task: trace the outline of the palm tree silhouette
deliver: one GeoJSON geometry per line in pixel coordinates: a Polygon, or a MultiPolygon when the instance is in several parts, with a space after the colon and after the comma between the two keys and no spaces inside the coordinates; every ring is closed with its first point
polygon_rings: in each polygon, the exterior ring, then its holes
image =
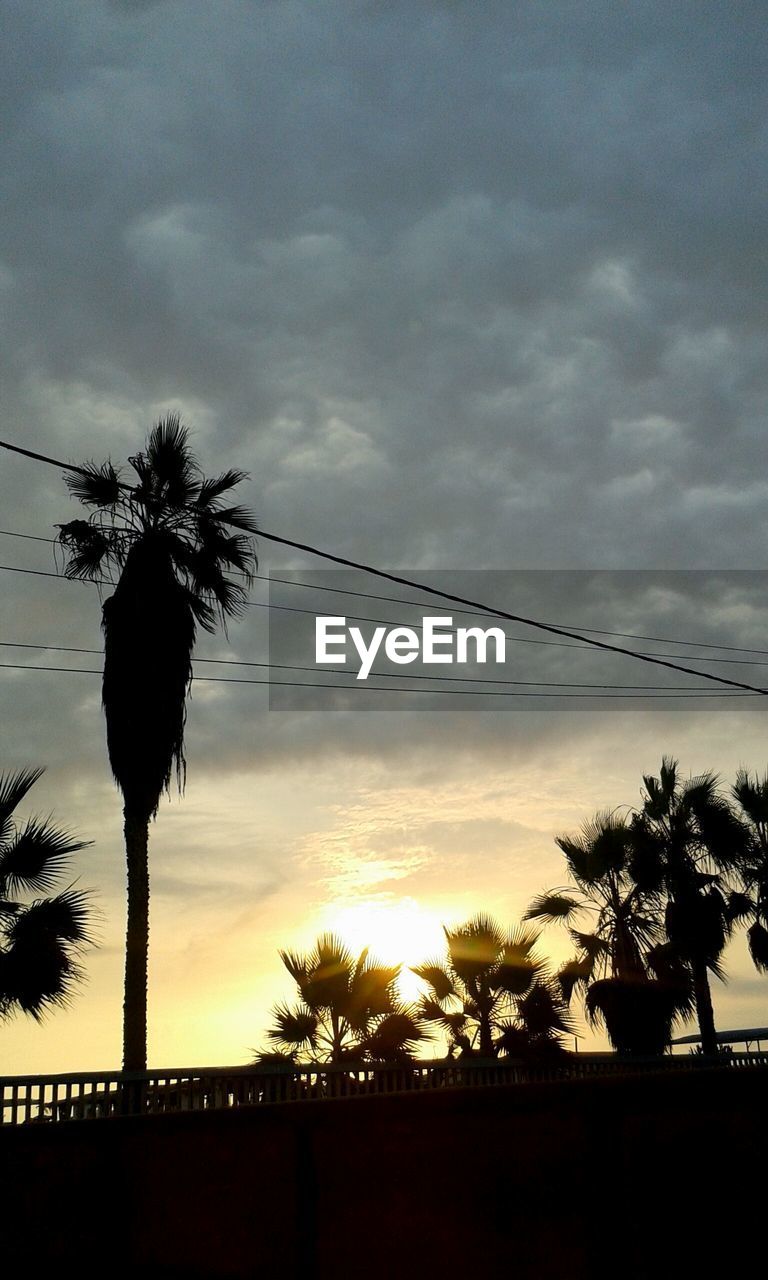
{"type": "Polygon", "coordinates": [[[50,1009],[67,1004],[77,983],[83,976],[77,956],[91,942],[89,893],[70,887],[52,897],[37,896],[29,903],[19,899],[18,894],[45,895],[67,868],[71,855],[90,845],[46,821],[32,816],[19,828],[12,817],[19,804],[43,772],[42,768],[0,774],[0,1020],[20,1011],[39,1021],[50,1009]]]}
{"type": "Polygon", "coordinates": [[[741,869],[742,892],[732,893],[729,905],[731,917],[735,919],[752,919],[747,934],[751,957],[759,972],[768,972],[768,775],[751,777],[746,770],[740,769],[731,792],[747,829],[747,845],[741,869]]]}
{"type": "MultiPolygon", "coordinates": [[[[386,967],[371,960],[366,947],[356,959],[340,938],[332,934],[325,934],[318,938],[313,951],[307,954],[280,951],[281,960],[296,983],[299,1000],[298,1005],[278,1004],[273,1009],[274,1026],[267,1032],[267,1037],[279,1052],[294,1060],[298,1054],[314,1062],[340,1063],[363,1060],[393,1061],[408,1059],[424,1036],[411,1009],[397,1000],[396,987],[400,966],[386,967]]],[[[259,1054],[258,1061],[274,1061],[274,1054],[259,1054]]]]}
{"type": "Polygon", "coordinates": [[[123,796],[128,887],[123,1048],[125,1070],[146,1069],[149,881],[148,868],[148,829],[174,773],[181,792],[185,778],[184,733],[187,695],[192,677],[191,663],[197,624],[213,634],[218,623],[242,614],[256,561],[253,537],[257,527],[250,511],[224,504],[228,494],[246,475],[232,469],[214,479],[204,479],[187,442],[187,432],[176,415],[169,415],[150,431],[144,450],[128,460],[138,480],[133,487],[123,484],[113,464],[83,466],[82,474],[66,477],[70,492],[92,511],[88,519],[60,525],[59,541],[68,553],[66,576],[102,582],[105,574],[118,575],[114,591],[103,605],[104,668],[102,692],[110,766],[123,796]],[[241,581],[232,581],[229,572],[241,574],[241,581]]]}
{"type": "Polygon", "coordinates": [[[506,932],[492,919],[481,913],[467,922],[450,930],[446,928],[447,956],[413,968],[413,972],[426,982],[432,994],[422,997],[418,1010],[420,1019],[430,1027],[439,1027],[449,1035],[449,1055],[478,1053],[484,1059],[506,1054],[548,1054],[561,1048],[559,1035],[573,1030],[571,1021],[550,976],[545,962],[535,951],[538,934],[525,927],[506,932]]]}
{"type": "Polygon", "coordinates": [[[633,881],[630,871],[634,850],[632,834],[627,822],[615,812],[601,812],[584,824],[577,836],[556,836],[556,843],[564,853],[572,882],[568,887],[542,893],[532,903],[524,918],[566,924],[577,949],[574,957],[563,965],[557,976],[568,1003],[577,989],[584,994],[586,1011],[590,1021],[604,1023],[613,1047],[622,1053],[660,1054],[668,1043],[675,1019],[692,1013],[692,988],[687,970],[663,940],[663,897],[658,887],[644,891],[633,881]],[[586,917],[592,928],[584,932],[575,926],[586,917]]]}
{"type": "Polygon", "coordinates": [[[658,778],[644,774],[645,795],[642,811],[634,816],[631,826],[634,848],[630,874],[642,890],[666,893],[665,927],[671,950],[690,970],[703,1053],[717,1053],[717,1042],[708,972],[722,978],[721,957],[732,928],[734,915],[729,906],[730,891],[743,863],[746,846],[746,831],[718,790],[718,779],[712,772],[680,782],[677,761],[664,756],[658,778]]]}

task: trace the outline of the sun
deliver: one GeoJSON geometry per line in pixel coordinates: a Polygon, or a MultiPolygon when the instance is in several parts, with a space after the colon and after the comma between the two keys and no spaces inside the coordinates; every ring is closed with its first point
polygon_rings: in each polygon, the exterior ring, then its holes
{"type": "Polygon", "coordinates": [[[395,900],[368,900],[342,906],[329,906],[324,927],[340,936],[356,955],[367,946],[371,956],[387,965],[403,964],[397,987],[401,998],[407,1002],[417,999],[425,988],[411,971],[410,967],[441,956],[446,948],[442,919],[438,914],[423,907],[413,898],[406,897],[395,900]]]}

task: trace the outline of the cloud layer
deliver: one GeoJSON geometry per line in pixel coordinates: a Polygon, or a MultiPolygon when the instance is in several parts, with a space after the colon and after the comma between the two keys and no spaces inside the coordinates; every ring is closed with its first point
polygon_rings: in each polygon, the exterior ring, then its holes
{"type": "MultiPolygon", "coordinates": [[[[766,348],[765,240],[766,66],[763,5],[571,4],[310,0],[12,3],[6,6],[2,163],[6,189],[0,247],[4,437],[65,459],[126,459],[161,412],[181,409],[207,472],[236,464],[252,474],[244,495],[266,528],[391,568],[460,570],[558,568],[759,568],[764,563],[766,348]]],[[[471,822],[482,823],[493,875],[502,875],[506,819],[486,815],[477,778],[523,767],[546,808],[557,789],[551,758],[580,797],[571,814],[635,797],[641,771],[655,768],[662,749],[689,750],[690,767],[762,766],[762,726],[756,711],[581,713],[375,713],[268,713],[262,689],[196,688],[190,715],[190,783],[208,798],[208,816],[196,809],[191,869],[166,851],[157,884],[169,903],[199,904],[209,882],[219,931],[243,886],[239,836],[216,821],[253,792],[301,778],[321,777],[330,803],[379,806],[393,794],[419,830],[391,848],[384,818],[370,857],[418,879],[437,867],[464,884],[451,832],[426,837],[402,788],[417,779],[469,788],[471,822]],[[228,851],[222,896],[200,852],[200,838],[228,851]]],[[[3,763],[47,762],[50,803],[89,833],[110,830],[104,864],[113,940],[119,944],[119,815],[103,757],[96,677],[2,672],[3,763]]],[[[2,572],[2,640],[98,648],[98,599],[94,589],[2,572]]],[[[329,836],[318,796],[290,818],[272,805],[253,891],[254,909],[287,893],[279,920],[287,934],[327,889],[291,859],[329,836]]],[[[54,469],[1,455],[2,528],[42,536],[75,512],[54,469]]],[[[760,645],[760,613],[724,595],[690,598],[674,635],[760,645]]],[[[50,571],[50,546],[2,537],[2,563],[50,571]]],[[[230,638],[237,657],[264,660],[267,632],[256,611],[230,638]]],[[[504,910],[540,886],[530,865],[499,899],[504,910]]],[[[595,599],[591,626],[628,616],[625,600],[595,599]]],[[[631,631],[666,618],[659,600],[633,615],[631,631]]],[[[264,569],[306,562],[262,544],[264,569]]],[[[98,659],[47,655],[48,664],[98,665],[98,659]]],[[[157,1052],[195,1047],[179,1032],[157,1052]]],[[[31,662],[32,651],[3,649],[8,661],[31,662]]],[[[271,933],[257,952],[261,966],[275,949],[271,933]]],[[[224,642],[203,652],[232,656],[224,642]]]]}

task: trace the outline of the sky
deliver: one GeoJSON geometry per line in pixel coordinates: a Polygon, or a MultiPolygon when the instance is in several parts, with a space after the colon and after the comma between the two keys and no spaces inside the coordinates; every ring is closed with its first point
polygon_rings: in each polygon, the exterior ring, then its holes
{"type": "MultiPolygon", "coordinates": [[[[391,570],[495,590],[493,604],[565,624],[725,645],[763,647],[766,353],[766,49],[763,5],[702,0],[568,3],[444,0],[120,0],[5,0],[0,146],[4,192],[0,234],[2,438],[59,459],[125,462],[161,414],[180,411],[206,474],[234,466],[250,473],[241,493],[264,529],[391,570]]],[[[758,699],[607,704],[468,699],[466,708],[408,695],[272,706],[265,687],[197,682],[189,705],[187,794],[164,801],[151,833],[150,1062],[163,1066],[244,1063],[263,1042],[272,1002],[291,994],[277,948],[306,946],[326,927],[414,964],[440,947],[440,926],[484,910],[513,925],[536,893],[565,878],[554,835],[575,830],[598,809],[639,805],[643,774],[657,773],[662,752],[678,757],[683,775],[767,768],[768,750],[758,699]]],[[[39,1026],[18,1019],[0,1027],[0,1073],[108,1068],[119,1062],[124,908],[120,801],[106,765],[98,676],[0,669],[1,768],[46,766],[24,812],[44,812],[93,841],[72,872],[97,895],[100,940],[73,1006],[39,1026]]],[[[97,588],[1,570],[0,626],[3,644],[100,648],[97,588]]],[[[79,514],[57,470],[4,452],[0,458],[0,527],[41,538],[79,514]]],[[[516,646],[515,678],[648,682],[649,668],[622,659],[516,646]]],[[[742,937],[728,951],[729,984],[713,990],[720,1027],[768,1024],[768,984],[751,969],[742,937]]],[[[275,662],[262,607],[200,646],[200,656],[275,662]]],[[[52,545],[0,535],[3,565],[55,572],[52,545]]],[[[260,573],[304,577],[321,562],[261,539],[260,573]]],[[[98,658],[5,647],[7,663],[98,667],[98,658]]],[[[257,581],[253,603],[296,602],[298,589],[257,581]]],[[[568,955],[568,937],[553,929],[542,940],[554,963],[568,955]]],[[[708,669],[760,684],[760,666],[711,665],[708,669]]],[[[359,574],[356,590],[383,591],[359,574]]]]}

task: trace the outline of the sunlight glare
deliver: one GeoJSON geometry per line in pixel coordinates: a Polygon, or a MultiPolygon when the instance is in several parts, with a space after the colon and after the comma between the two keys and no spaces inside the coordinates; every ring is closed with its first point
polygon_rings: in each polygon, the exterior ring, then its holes
{"type": "Polygon", "coordinates": [[[369,900],[350,905],[329,907],[324,927],[340,936],[356,955],[367,945],[371,957],[387,965],[403,964],[398,983],[399,994],[403,1000],[409,1003],[417,999],[425,988],[411,971],[410,967],[442,956],[445,949],[445,938],[442,919],[434,912],[425,909],[414,899],[409,897],[393,901],[369,900]]]}

